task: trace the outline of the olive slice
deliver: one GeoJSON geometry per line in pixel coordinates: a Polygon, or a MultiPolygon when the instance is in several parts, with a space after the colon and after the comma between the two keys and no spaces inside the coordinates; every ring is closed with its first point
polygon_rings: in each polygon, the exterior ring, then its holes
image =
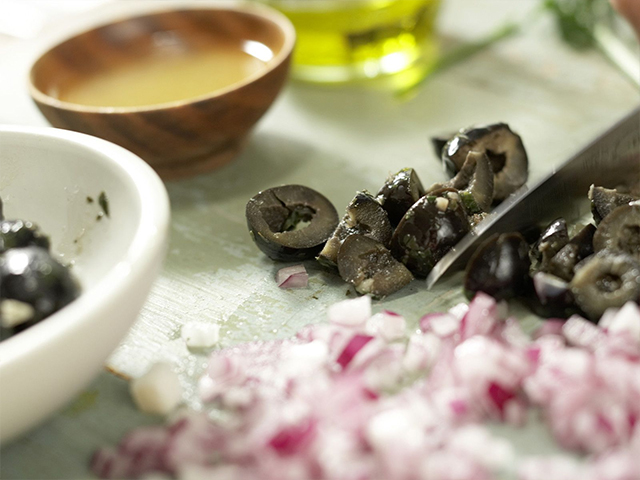
{"type": "Polygon", "coordinates": [[[508,233],[506,234],[495,234],[487,239],[474,253],[466,266],[464,284],[465,294],[470,297],[481,291],[498,299],[507,299],[526,294],[530,286],[528,245],[521,233],[508,233]]]}
{"type": "Polygon", "coordinates": [[[593,239],[596,228],[593,224],[589,224],[584,227],[563,247],[549,260],[546,271],[568,282],[573,278],[576,265],[581,261],[594,253],[593,243],[593,239]]]}
{"type": "Polygon", "coordinates": [[[364,191],[357,193],[346,209],[345,214],[324,247],[320,252],[317,258],[322,265],[336,268],[338,253],[343,241],[351,234],[361,234],[374,239],[384,245],[388,245],[394,230],[391,225],[387,214],[380,204],[369,192],[364,191]]]}
{"type": "Polygon", "coordinates": [[[629,193],[620,192],[616,189],[609,189],[602,187],[591,185],[588,193],[588,197],[591,202],[591,208],[595,223],[597,225],[617,207],[627,204],[639,199],[640,198],[629,193]]]}
{"type": "Polygon", "coordinates": [[[640,297],[640,265],[634,258],[627,254],[608,250],[602,250],[582,261],[576,268],[576,272],[570,284],[570,288],[577,304],[592,321],[598,321],[607,308],[620,307],[629,301],[638,301],[640,297]]]}
{"type": "Polygon", "coordinates": [[[599,225],[594,235],[593,241],[595,252],[607,249],[623,252],[628,254],[635,258],[636,261],[640,262],[640,202],[636,202],[618,207],[605,217],[599,225]]]}
{"type": "Polygon", "coordinates": [[[537,264],[533,268],[546,271],[549,262],[564,246],[568,244],[570,239],[565,218],[558,218],[552,222],[542,233],[540,237],[532,247],[530,253],[532,261],[537,264]]]}
{"type": "Polygon", "coordinates": [[[399,290],[408,284],[413,280],[413,276],[407,268],[393,257],[390,251],[380,243],[368,237],[358,234],[353,234],[346,238],[340,248],[337,261],[340,276],[346,281],[353,284],[359,294],[370,294],[376,298],[382,298],[399,290]]]}
{"type": "Polygon", "coordinates": [[[400,222],[393,235],[390,248],[394,257],[402,262],[416,276],[423,277],[427,276],[435,264],[439,260],[469,232],[470,226],[467,216],[457,192],[453,189],[443,189],[445,190],[424,196],[411,207],[400,222]]]}
{"type": "Polygon", "coordinates": [[[390,176],[378,192],[376,198],[387,213],[391,225],[395,227],[400,221],[404,215],[408,210],[418,199],[424,195],[425,191],[420,180],[413,168],[405,168],[394,175],[390,176]]]}
{"type": "Polygon", "coordinates": [[[442,152],[442,159],[445,167],[452,175],[461,170],[466,160],[469,151],[478,151],[486,154],[490,160],[494,174],[494,199],[500,201],[513,193],[527,181],[528,175],[528,158],[521,138],[516,134],[504,122],[491,125],[467,128],[460,131],[448,142],[442,152]]]}
{"type": "Polygon", "coordinates": [[[79,290],[68,269],[52,258],[48,251],[42,248],[34,246],[20,248],[13,248],[0,255],[0,302],[13,301],[26,304],[32,307],[32,318],[22,322],[16,327],[16,331],[21,330],[46,317],[68,304],[79,295],[79,290]]]}
{"type": "Polygon", "coordinates": [[[536,314],[544,318],[567,318],[572,315],[577,313],[581,313],[575,304],[575,301],[568,282],[554,275],[544,272],[538,272],[533,275],[534,298],[533,302],[529,302],[531,307],[536,314]]]}
{"type": "Polygon", "coordinates": [[[0,220],[0,253],[12,248],[26,247],[31,245],[40,247],[48,250],[50,246],[49,238],[41,232],[39,227],[28,221],[16,220],[0,220]]]}
{"type": "Polygon", "coordinates": [[[300,261],[313,258],[318,254],[338,223],[337,211],[328,199],[318,192],[308,187],[297,185],[286,185],[268,189],[260,192],[249,200],[246,206],[246,215],[249,231],[256,245],[273,260],[286,261],[300,261]]]}

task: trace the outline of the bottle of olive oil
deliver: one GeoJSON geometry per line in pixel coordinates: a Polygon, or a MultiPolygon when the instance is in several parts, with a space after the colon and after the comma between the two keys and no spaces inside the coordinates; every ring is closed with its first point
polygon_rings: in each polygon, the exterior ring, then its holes
{"type": "Polygon", "coordinates": [[[294,74],[296,78],[313,82],[328,83],[347,82],[398,74],[414,67],[417,62],[427,63],[437,55],[434,25],[440,0],[265,0],[271,5],[277,8],[288,16],[296,28],[298,38],[294,58],[294,74]]]}

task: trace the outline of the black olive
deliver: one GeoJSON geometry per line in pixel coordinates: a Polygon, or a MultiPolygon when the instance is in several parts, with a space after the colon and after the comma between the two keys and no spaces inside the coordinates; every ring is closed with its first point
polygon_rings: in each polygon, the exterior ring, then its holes
{"type": "Polygon", "coordinates": [[[347,207],[345,214],[333,233],[318,256],[318,261],[323,265],[329,267],[337,267],[338,253],[343,241],[351,234],[362,234],[379,242],[385,246],[389,244],[393,231],[387,214],[378,201],[369,193],[365,191],[357,193],[347,207]]]}
{"type": "Polygon", "coordinates": [[[640,199],[639,197],[629,193],[625,193],[621,192],[616,189],[609,189],[602,187],[591,186],[588,193],[588,197],[591,202],[591,209],[596,225],[616,208],[634,201],[640,199]]]}
{"type": "Polygon", "coordinates": [[[249,200],[246,207],[246,215],[249,231],[257,246],[268,256],[274,260],[287,261],[300,261],[313,258],[317,255],[338,224],[338,213],[329,200],[317,191],[301,185],[285,185],[262,191],[249,200]]]}
{"type": "Polygon", "coordinates": [[[441,161],[442,157],[443,151],[446,145],[455,135],[455,133],[451,133],[447,135],[439,135],[431,137],[431,143],[435,153],[438,160],[441,161]]]}
{"type": "Polygon", "coordinates": [[[616,208],[601,221],[594,235],[593,242],[595,251],[606,249],[623,252],[628,254],[635,258],[636,261],[640,262],[640,201],[625,205],[616,208]]]}
{"type": "Polygon", "coordinates": [[[391,251],[395,258],[404,263],[413,274],[420,277],[427,276],[435,264],[470,231],[470,225],[458,194],[454,189],[446,189],[436,194],[424,196],[413,205],[405,215],[396,229],[391,240],[391,251]]]}
{"type": "Polygon", "coordinates": [[[528,158],[521,138],[516,134],[504,122],[492,125],[468,128],[460,131],[446,145],[442,153],[442,159],[445,167],[452,175],[461,170],[466,160],[469,151],[477,151],[486,154],[491,162],[494,178],[494,199],[498,201],[504,200],[508,196],[526,183],[528,176],[528,158]]]}
{"type": "Polygon", "coordinates": [[[533,311],[538,315],[544,318],[567,318],[572,315],[581,313],[576,304],[568,282],[554,275],[544,272],[538,272],[533,275],[534,298],[528,302],[533,311]]]}
{"type": "Polygon", "coordinates": [[[2,220],[0,223],[0,253],[12,248],[24,247],[34,245],[48,250],[50,246],[49,238],[40,231],[39,227],[27,221],[17,220],[2,220]]]}
{"type": "Polygon", "coordinates": [[[530,251],[531,259],[534,264],[535,269],[546,271],[549,262],[563,247],[569,243],[569,236],[566,222],[564,218],[560,218],[555,220],[543,231],[538,240],[532,247],[530,251]]]}
{"type": "Polygon", "coordinates": [[[485,153],[470,151],[461,171],[454,178],[454,183],[453,187],[461,190],[460,194],[466,209],[470,215],[478,214],[484,212],[489,212],[494,198],[494,175],[491,164],[488,157],[485,153]],[[470,177],[466,185],[456,185],[456,177],[459,177],[468,168],[472,168],[473,172],[470,177]]]}
{"type": "Polygon", "coordinates": [[[529,248],[523,236],[519,233],[509,233],[505,234],[495,234],[482,243],[472,256],[466,268],[464,286],[466,295],[471,297],[477,292],[481,291],[490,295],[497,299],[506,299],[513,298],[527,293],[530,287],[529,267],[530,263],[528,252],[529,248]]]}
{"type": "Polygon", "coordinates": [[[573,278],[576,265],[581,261],[594,253],[593,243],[593,239],[596,228],[593,224],[589,224],[584,227],[563,247],[550,259],[546,267],[546,271],[568,282],[573,278]]]}
{"type": "Polygon", "coordinates": [[[346,238],[340,247],[337,264],[340,275],[344,280],[354,285],[357,291],[362,294],[370,294],[376,298],[380,298],[391,294],[401,289],[412,281],[413,277],[409,270],[392,256],[391,252],[378,242],[364,235],[354,234],[346,238]]]}
{"type": "Polygon", "coordinates": [[[593,322],[600,318],[607,308],[620,307],[629,301],[638,301],[640,297],[640,265],[634,258],[627,254],[608,250],[602,250],[582,261],[576,268],[576,272],[570,284],[571,289],[577,304],[593,322]]]}
{"type": "MultiPolygon", "coordinates": [[[[0,300],[3,304],[3,312],[6,316],[5,303],[25,304],[32,307],[32,317],[15,326],[14,331],[19,331],[39,321],[57,311],[68,304],[78,296],[79,290],[68,269],[62,265],[51,256],[47,250],[34,246],[20,248],[13,248],[0,255],[0,300]]],[[[6,325],[8,319],[2,319],[2,323],[6,325]]]]}
{"type": "Polygon", "coordinates": [[[410,168],[405,168],[394,175],[390,176],[379,191],[376,198],[387,213],[390,222],[393,227],[397,225],[408,210],[415,202],[425,194],[423,186],[414,169],[410,168]]]}

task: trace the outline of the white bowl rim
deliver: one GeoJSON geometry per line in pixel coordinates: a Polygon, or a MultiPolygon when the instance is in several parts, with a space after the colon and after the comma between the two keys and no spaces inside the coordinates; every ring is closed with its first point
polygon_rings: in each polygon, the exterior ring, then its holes
{"type": "Polygon", "coordinates": [[[0,371],[14,362],[26,359],[33,350],[38,349],[40,345],[51,342],[65,335],[87,320],[87,312],[101,309],[125,294],[131,283],[149,269],[152,262],[157,261],[158,253],[166,248],[170,217],[170,206],[169,199],[165,186],[155,171],[143,160],[128,150],[105,140],[78,132],[47,127],[33,127],[0,125],[0,138],[8,132],[38,138],[48,138],[82,147],[99,153],[108,162],[112,162],[132,181],[140,203],[140,220],[124,258],[110,269],[95,285],[81,292],[80,296],[68,305],[35,325],[3,341],[0,350],[0,371]]]}
{"type": "Polygon", "coordinates": [[[250,84],[274,70],[293,53],[297,35],[295,28],[289,19],[282,13],[267,5],[244,1],[230,0],[222,0],[214,6],[210,4],[196,5],[188,4],[181,6],[152,7],[148,10],[138,11],[130,15],[110,20],[72,34],[39,54],[29,70],[28,85],[30,94],[34,100],[53,107],[80,112],[100,114],[119,114],[154,111],[175,108],[199,102],[217,98],[250,84]],[[249,14],[269,21],[281,29],[284,35],[284,43],[279,52],[262,68],[240,81],[223,88],[217,89],[207,93],[196,96],[174,101],[148,105],[120,107],[106,106],[90,106],[64,101],[49,95],[39,89],[34,85],[32,76],[33,68],[42,57],[63,43],[85,33],[123,21],[132,20],[142,16],[152,15],[185,10],[232,11],[249,14]]]}

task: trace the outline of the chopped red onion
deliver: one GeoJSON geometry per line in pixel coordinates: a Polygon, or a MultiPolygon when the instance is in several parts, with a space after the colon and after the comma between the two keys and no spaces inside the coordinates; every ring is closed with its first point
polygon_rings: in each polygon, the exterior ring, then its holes
{"type": "Polygon", "coordinates": [[[92,471],[104,478],[131,478],[157,473],[189,480],[208,478],[227,480],[489,480],[506,477],[521,480],[634,480],[640,478],[640,343],[635,335],[640,314],[634,305],[610,312],[598,327],[576,316],[565,323],[548,322],[529,340],[515,319],[507,317],[504,306],[485,295],[477,295],[468,307],[460,304],[447,312],[424,315],[420,331],[407,332],[405,318],[387,311],[371,316],[371,302],[368,296],[335,304],[329,310],[329,322],[305,327],[291,340],[252,342],[213,352],[200,383],[201,394],[209,409],[219,408],[214,422],[204,414],[179,415],[163,427],[141,427],[124,438],[117,449],[102,449],[93,456],[92,471]],[[589,454],[582,464],[563,456],[519,459],[517,466],[511,445],[491,435],[483,423],[496,420],[522,428],[532,408],[537,408],[558,443],[566,448],[589,454]]]}
{"type": "Polygon", "coordinates": [[[276,282],[278,287],[287,289],[292,288],[304,288],[308,286],[308,281],[309,277],[304,265],[301,264],[279,269],[276,275],[276,282]]]}

